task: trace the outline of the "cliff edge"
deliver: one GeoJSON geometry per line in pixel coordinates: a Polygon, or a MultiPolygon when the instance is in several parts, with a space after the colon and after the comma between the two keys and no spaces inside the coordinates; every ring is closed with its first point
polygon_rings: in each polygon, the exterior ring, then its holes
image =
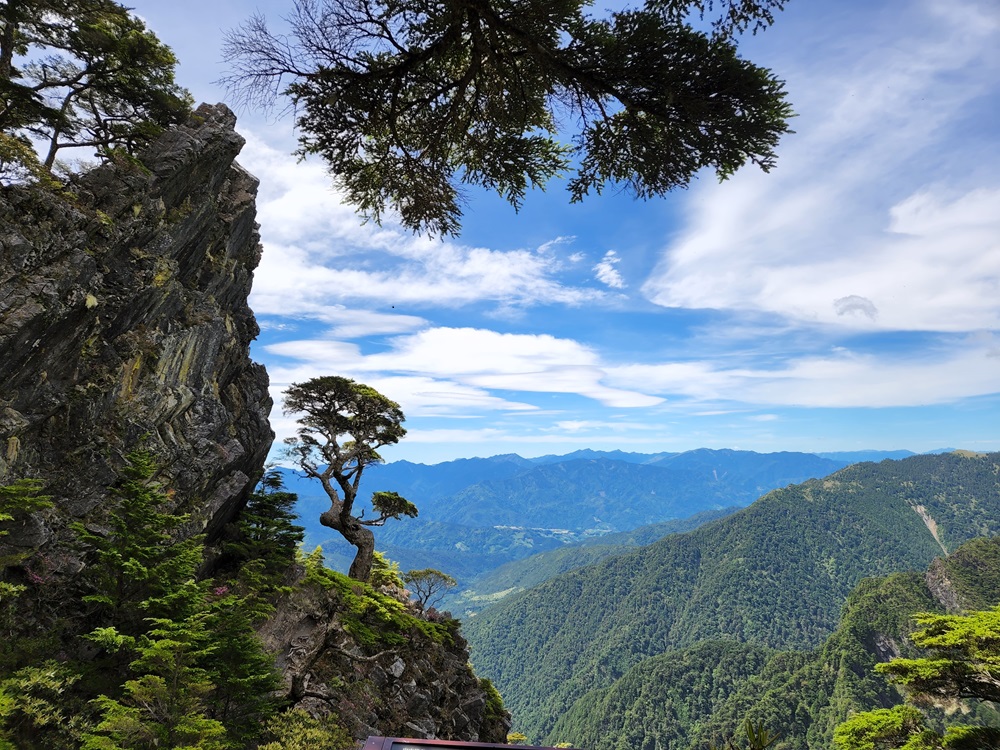
{"type": "MultiPolygon", "coordinates": [[[[261,249],[255,218],[256,180],[234,161],[245,141],[234,130],[236,118],[224,105],[200,106],[187,124],[167,131],[138,159],[124,156],[80,176],[62,189],[24,185],[0,185],[0,487],[22,479],[40,479],[53,504],[43,510],[0,517],[0,578],[19,590],[3,611],[25,643],[38,634],[59,632],[48,640],[68,646],[55,660],[85,662],[99,652],[85,640],[97,607],[87,607],[86,536],[112,539],[121,498],[114,489],[131,452],[146,451],[158,468],[154,479],[167,493],[170,513],[188,518],[171,536],[174,543],[202,534],[211,558],[240,534],[238,521],[260,475],[273,437],[267,418],[272,405],[265,370],[250,360],[248,347],[259,331],[247,301],[261,249]]],[[[372,733],[502,741],[511,722],[495,690],[472,673],[456,620],[430,618],[409,603],[401,585],[386,593],[325,570],[315,554],[312,574],[292,563],[270,619],[256,625],[262,644],[275,656],[284,685],[277,702],[335,722],[359,740],[372,733]]],[[[34,665],[27,646],[7,659],[12,666],[34,665]]],[[[7,735],[0,716],[0,745],[7,735]]],[[[229,591],[223,583],[213,596],[229,591]]]]}
{"type": "Polygon", "coordinates": [[[236,117],[223,105],[201,105],[186,125],[168,131],[137,161],[126,158],[91,171],[61,192],[11,185],[0,191],[0,484],[21,478],[41,478],[55,498],[56,512],[34,516],[3,541],[29,548],[44,548],[63,532],[67,519],[87,521],[99,511],[126,453],[140,447],[153,452],[162,467],[158,480],[173,490],[183,511],[193,516],[184,535],[207,532],[211,540],[236,513],[257,480],[273,437],[267,419],[271,407],[266,371],[249,359],[249,343],[260,332],[246,301],[261,253],[254,210],[257,181],[234,161],[244,142],[234,129],[236,117]]]}

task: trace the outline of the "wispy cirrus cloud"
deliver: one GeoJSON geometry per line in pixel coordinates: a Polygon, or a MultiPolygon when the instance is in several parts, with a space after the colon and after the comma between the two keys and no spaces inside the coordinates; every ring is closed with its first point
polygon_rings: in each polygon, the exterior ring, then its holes
{"type": "Polygon", "coordinates": [[[293,383],[336,367],[338,372],[363,379],[376,387],[393,382],[394,388],[386,392],[412,410],[425,411],[437,409],[441,414],[456,406],[489,409],[516,410],[532,408],[525,404],[489,395],[493,392],[556,393],[579,395],[612,407],[645,407],[657,405],[662,399],[639,391],[608,386],[597,353],[576,341],[547,335],[506,334],[484,329],[439,327],[392,339],[386,352],[364,354],[354,345],[330,339],[315,339],[283,342],[265,347],[270,354],[301,363],[290,367],[271,367],[272,379],[293,383]]]}
{"type": "MultiPolygon", "coordinates": [[[[559,394],[586,398],[605,408],[643,415],[641,419],[622,416],[582,419],[567,415],[551,420],[557,430],[569,434],[628,432],[630,423],[648,421],[657,410],[694,415],[715,415],[781,407],[830,408],[917,406],[941,404],[993,393],[1000,378],[997,337],[986,334],[972,335],[956,342],[944,337],[936,346],[901,359],[892,353],[860,353],[838,347],[825,354],[790,355],[782,361],[764,365],[729,355],[715,359],[627,363],[605,360],[597,350],[573,340],[544,335],[504,334],[484,329],[438,327],[390,339],[384,351],[365,353],[355,344],[321,338],[288,341],[265,347],[279,361],[269,369],[276,386],[335,372],[367,382],[401,403],[409,415],[475,419],[491,414],[541,414],[531,394],[559,394]]],[[[778,421],[777,414],[763,413],[747,417],[750,422],[778,421]]]]}
{"type": "Polygon", "coordinates": [[[613,289],[625,289],[625,283],[620,271],[616,267],[622,260],[614,250],[608,250],[601,260],[593,268],[598,281],[613,289]]]}
{"type": "Polygon", "coordinates": [[[996,345],[995,336],[973,335],[956,342],[949,340],[927,350],[900,357],[892,353],[859,353],[840,348],[824,355],[793,355],[768,367],[754,366],[734,366],[723,360],[705,360],[681,363],[625,364],[605,368],[606,382],[621,388],[643,388],[645,392],[692,403],[725,402],[767,407],[782,406],[836,408],[864,407],[921,406],[948,403],[967,398],[995,393],[1000,382],[1000,359],[993,355],[996,345]]]}
{"type": "Polygon", "coordinates": [[[788,71],[789,93],[799,115],[780,150],[779,166],[769,175],[745,169],[724,185],[699,184],[692,190],[688,220],[643,288],[649,299],[663,306],[767,311],[804,325],[818,323],[856,330],[964,331],[1000,327],[1000,179],[1000,159],[994,130],[984,129],[982,103],[1000,95],[1000,8],[995,3],[973,0],[959,3],[921,2],[906,5],[906,14],[873,14],[873,28],[833,39],[814,26],[811,38],[774,56],[773,66],[788,71]],[[896,43],[883,43],[890,33],[896,43]]]}

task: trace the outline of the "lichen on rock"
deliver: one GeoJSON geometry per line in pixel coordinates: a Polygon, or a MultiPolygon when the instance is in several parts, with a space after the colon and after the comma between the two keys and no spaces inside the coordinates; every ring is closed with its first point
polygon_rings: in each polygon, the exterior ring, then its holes
{"type": "MultiPolygon", "coordinates": [[[[249,359],[249,344],[259,331],[246,299],[261,252],[255,219],[256,180],[234,161],[244,141],[234,130],[235,116],[223,105],[201,105],[188,124],[168,131],[136,162],[107,163],[76,179],[62,191],[30,186],[8,186],[0,190],[0,442],[0,484],[24,477],[44,478],[58,509],[49,515],[46,540],[59,537],[67,522],[98,516],[125,455],[139,446],[154,453],[162,467],[160,479],[193,517],[185,532],[216,534],[235,516],[257,479],[273,437],[267,419],[271,407],[266,371],[249,359]]],[[[40,539],[15,533],[6,538],[13,543],[36,545],[40,539]]]]}

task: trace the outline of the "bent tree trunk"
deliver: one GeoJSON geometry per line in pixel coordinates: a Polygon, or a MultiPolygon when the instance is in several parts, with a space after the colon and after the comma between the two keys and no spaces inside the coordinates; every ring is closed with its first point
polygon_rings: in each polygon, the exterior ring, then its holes
{"type": "Polygon", "coordinates": [[[365,526],[355,517],[348,514],[347,518],[343,518],[342,514],[337,512],[336,505],[332,509],[321,514],[320,519],[321,524],[337,531],[351,544],[357,548],[357,553],[350,567],[349,576],[353,579],[365,582],[369,580],[373,564],[375,544],[373,532],[365,526]]]}

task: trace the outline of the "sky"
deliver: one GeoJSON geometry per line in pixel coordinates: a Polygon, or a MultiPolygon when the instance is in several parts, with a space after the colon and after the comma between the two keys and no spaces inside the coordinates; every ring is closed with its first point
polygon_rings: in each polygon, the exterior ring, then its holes
{"type": "MultiPolygon", "coordinates": [[[[796,117],[778,149],[778,166],[767,175],[751,165],[722,183],[708,172],[686,189],[645,203],[614,190],[571,206],[562,183],[531,193],[518,214],[496,195],[468,193],[462,235],[445,240],[413,236],[391,221],[367,225],[340,200],[319,160],[296,161],[293,118],[238,108],[238,129],[248,141],[238,161],[261,180],[257,209],[264,252],[250,301],[262,330],[251,355],[267,367],[276,405],[271,417],[278,441],[294,432],[294,416],[281,414],[281,393],[288,385],[321,375],[342,375],[369,384],[400,404],[407,417],[407,437],[383,452],[384,459],[432,463],[470,456],[563,454],[581,448],[651,452],[712,448],[812,451],[963,448],[1000,451],[1000,5],[994,0],[791,0],[770,29],[740,41],[741,54],[784,79],[796,117]]],[[[220,55],[224,34],[258,11],[279,24],[291,0],[128,1],[179,58],[178,79],[201,102],[234,100],[217,81],[227,72],[220,55]]]]}

